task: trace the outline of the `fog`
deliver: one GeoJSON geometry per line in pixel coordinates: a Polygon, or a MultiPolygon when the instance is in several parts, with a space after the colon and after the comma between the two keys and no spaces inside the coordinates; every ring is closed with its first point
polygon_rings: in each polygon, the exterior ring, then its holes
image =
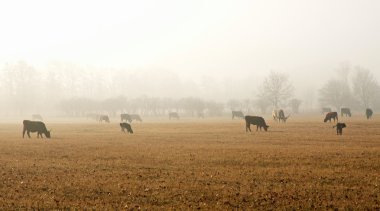
{"type": "MultiPolygon", "coordinates": [[[[233,99],[249,102],[257,100],[264,80],[273,72],[286,75],[293,88],[292,97],[301,101],[301,111],[319,110],[321,106],[334,106],[338,104],[321,103],[320,91],[329,79],[344,80],[346,71],[349,87],[353,89],[356,72],[360,69],[367,69],[377,81],[380,77],[380,24],[380,2],[375,0],[303,1],[299,0],[279,1],[270,0],[264,1],[167,1],[18,1],[0,2],[0,24],[2,31],[0,38],[0,78],[2,114],[13,115],[28,115],[32,113],[62,114],[62,103],[72,99],[84,98],[99,103],[111,99],[123,99],[130,102],[136,102],[140,99],[171,99],[175,101],[192,98],[224,105],[224,109],[244,109],[243,106],[229,107],[228,102],[233,99]]],[[[361,108],[358,99],[339,103],[338,105],[361,108]]],[[[365,106],[378,107],[378,102],[371,99],[365,106]]],[[[253,107],[246,112],[256,113],[259,109],[253,107]]],[[[124,108],[118,108],[120,112],[129,109],[127,103],[124,108]]],[[[97,112],[103,112],[102,108],[93,110],[97,112]]],[[[275,106],[267,105],[269,110],[275,106]]]]}

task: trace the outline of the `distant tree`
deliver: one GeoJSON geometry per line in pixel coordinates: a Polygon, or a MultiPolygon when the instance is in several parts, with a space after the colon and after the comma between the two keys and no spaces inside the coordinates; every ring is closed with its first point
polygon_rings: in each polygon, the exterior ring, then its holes
{"type": "Polygon", "coordinates": [[[319,100],[321,105],[326,106],[334,106],[338,111],[343,105],[347,105],[350,101],[350,89],[348,85],[343,81],[341,80],[332,79],[328,81],[327,82],[319,91],[320,96],[319,100]]]}
{"type": "Polygon", "coordinates": [[[302,102],[301,100],[294,98],[289,101],[289,105],[291,108],[293,113],[297,113],[295,114],[299,113],[299,108],[302,102]]]}
{"type": "Polygon", "coordinates": [[[258,98],[264,98],[263,102],[267,101],[271,102],[271,103],[274,108],[278,108],[286,103],[287,100],[292,96],[293,92],[293,86],[290,82],[288,76],[285,74],[273,72],[271,72],[267,78],[266,77],[260,89],[260,91],[258,95],[258,98]]]}
{"type": "Polygon", "coordinates": [[[255,100],[254,101],[254,106],[258,108],[262,114],[265,114],[267,110],[271,105],[271,102],[265,98],[263,97],[259,97],[255,100]]]}
{"type": "Polygon", "coordinates": [[[18,62],[13,64],[6,64],[2,71],[4,79],[2,84],[5,91],[5,96],[7,99],[6,103],[8,104],[9,109],[16,111],[21,114],[28,112],[34,111],[41,98],[41,90],[40,79],[41,78],[37,77],[38,73],[34,67],[23,61],[18,62]]]}
{"type": "Polygon", "coordinates": [[[206,109],[209,116],[221,116],[223,113],[224,105],[221,103],[220,103],[213,101],[209,101],[205,102],[206,109]]]}
{"type": "Polygon", "coordinates": [[[242,110],[242,104],[239,100],[233,99],[229,99],[231,100],[228,100],[226,104],[229,109],[232,110],[242,110]]]}
{"type": "Polygon", "coordinates": [[[250,99],[245,99],[243,100],[242,101],[242,109],[245,114],[247,114],[251,113],[252,105],[252,103],[250,99]]]}
{"type": "Polygon", "coordinates": [[[336,72],[338,75],[339,80],[341,80],[347,84],[349,83],[349,77],[351,70],[351,65],[347,62],[342,62],[338,68],[337,67],[336,72]]]}
{"type": "Polygon", "coordinates": [[[372,73],[369,70],[359,66],[357,67],[356,68],[356,73],[353,79],[353,92],[355,96],[358,100],[363,108],[369,108],[373,102],[376,95],[380,90],[379,85],[376,80],[372,73]]]}

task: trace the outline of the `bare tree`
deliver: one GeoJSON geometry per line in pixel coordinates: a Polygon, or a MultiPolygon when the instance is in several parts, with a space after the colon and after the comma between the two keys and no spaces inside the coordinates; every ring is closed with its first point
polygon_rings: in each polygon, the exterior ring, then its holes
{"type": "Polygon", "coordinates": [[[285,74],[273,72],[271,72],[267,78],[265,78],[258,96],[260,98],[264,98],[270,102],[274,108],[278,108],[283,105],[287,103],[285,102],[292,96],[293,92],[293,86],[290,82],[288,76],[285,74]]]}
{"type": "Polygon", "coordinates": [[[356,73],[354,78],[353,79],[353,92],[354,94],[358,99],[360,103],[363,108],[368,108],[371,106],[376,95],[380,90],[379,86],[376,80],[373,75],[369,70],[359,66],[357,67],[356,68],[356,73]]]}
{"type": "Polygon", "coordinates": [[[344,105],[350,103],[349,88],[345,82],[341,80],[331,79],[324,85],[322,89],[319,90],[320,97],[319,100],[322,106],[333,106],[338,110],[344,105]]]}
{"type": "Polygon", "coordinates": [[[230,110],[241,110],[242,108],[242,104],[239,100],[233,99],[229,99],[231,100],[228,100],[226,104],[230,110]]]}
{"type": "Polygon", "coordinates": [[[336,72],[338,75],[339,79],[343,81],[347,84],[349,83],[349,77],[351,70],[351,66],[349,62],[342,62],[338,68],[337,67],[336,72]]]}
{"type": "Polygon", "coordinates": [[[254,106],[258,108],[262,114],[265,114],[268,108],[271,104],[271,102],[270,102],[266,99],[262,97],[258,97],[255,101],[254,99],[254,106]]]}
{"type": "Polygon", "coordinates": [[[298,99],[294,98],[289,101],[289,105],[291,108],[293,113],[297,113],[295,114],[299,113],[299,106],[301,105],[302,101],[298,99]]]}

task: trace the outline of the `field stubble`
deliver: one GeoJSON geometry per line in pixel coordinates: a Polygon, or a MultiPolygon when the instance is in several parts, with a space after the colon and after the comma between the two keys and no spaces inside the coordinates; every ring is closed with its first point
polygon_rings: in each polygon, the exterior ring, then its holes
{"type": "Polygon", "coordinates": [[[185,209],[234,209],[313,208],[380,209],[380,120],[365,121],[363,117],[344,118],[347,126],[342,136],[337,136],[332,127],[333,123],[323,123],[320,117],[295,117],[285,124],[276,123],[268,119],[269,131],[246,133],[244,121],[223,119],[195,121],[191,120],[133,123],[135,133],[131,135],[122,133],[117,123],[106,124],[84,123],[47,123],[52,129],[52,139],[37,139],[34,133],[31,139],[21,139],[21,124],[11,124],[1,123],[0,128],[0,165],[1,171],[0,194],[0,208],[70,208],[185,209]]]}

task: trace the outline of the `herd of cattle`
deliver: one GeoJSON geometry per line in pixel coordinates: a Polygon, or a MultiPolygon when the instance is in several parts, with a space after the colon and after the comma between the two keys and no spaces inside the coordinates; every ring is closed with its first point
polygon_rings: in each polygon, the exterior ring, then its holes
{"type": "MultiPolygon", "coordinates": [[[[30,139],[30,132],[37,132],[37,138],[43,138],[42,134],[44,134],[46,138],[51,138],[50,130],[47,130],[46,126],[43,122],[42,116],[38,114],[32,114],[32,120],[23,120],[23,139],[26,132],[30,139]]],[[[264,118],[259,116],[245,116],[242,111],[232,111],[232,119],[239,118],[244,119],[246,123],[246,132],[251,131],[250,125],[256,125],[256,130],[264,128],[265,131],[267,131],[269,127],[266,123],[264,118]]],[[[137,114],[120,114],[120,126],[122,131],[125,132],[125,130],[132,135],[133,131],[131,125],[132,121],[142,122],[142,118],[137,114]]],[[[338,123],[332,127],[337,129],[337,135],[342,135],[342,131],[346,126],[346,124],[338,122],[338,112],[334,112],[329,108],[322,108],[322,114],[325,114],[324,122],[330,121],[332,120],[338,123]]],[[[276,121],[285,123],[290,116],[290,115],[285,116],[285,112],[281,109],[277,110],[273,110],[272,113],[273,120],[276,121]]],[[[108,115],[89,114],[87,117],[92,118],[100,122],[111,123],[108,115]]],[[[352,116],[350,108],[341,108],[341,116],[351,117],[352,116]]],[[[169,119],[175,119],[179,120],[181,118],[177,112],[169,112],[169,119]]],[[[365,114],[368,120],[372,117],[373,113],[372,109],[367,108],[365,114]]]]}

